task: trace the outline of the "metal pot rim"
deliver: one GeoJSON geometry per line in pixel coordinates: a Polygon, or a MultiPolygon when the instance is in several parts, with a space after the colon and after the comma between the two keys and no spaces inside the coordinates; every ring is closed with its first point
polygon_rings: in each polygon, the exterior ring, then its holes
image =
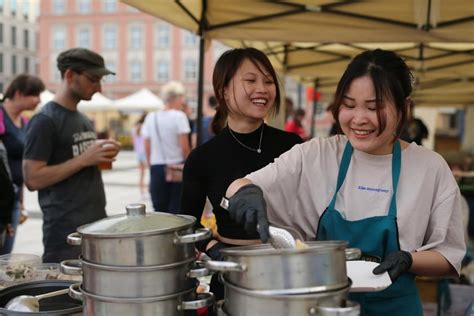
{"type": "Polygon", "coordinates": [[[159,229],[149,230],[137,232],[115,233],[105,232],[92,232],[94,233],[84,231],[92,225],[100,221],[113,219],[126,216],[126,214],[120,214],[108,217],[95,222],[83,225],[77,228],[77,232],[84,237],[97,237],[105,239],[108,238],[113,239],[113,238],[136,237],[145,236],[156,235],[184,230],[194,226],[196,219],[195,217],[188,215],[181,214],[177,215],[165,213],[157,212],[152,213],[147,213],[146,217],[147,216],[159,216],[154,214],[160,214],[161,217],[163,214],[173,216],[177,216],[188,219],[190,222],[186,224],[179,225],[172,227],[159,229]]]}
{"type": "Polygon", "coordinates": [[[277,249],[273,248],[270,244],[258,244],[245,246],[231,247],[220,250],[224,256],[256,256],[279,255],[286,254],[290,255],[292,254],[313,253],[321,251],[333,250],[341,248],[345,250],[348,243],[345,241],[330,240],[332,241],[314,241],[304,242],[310,247],[298,249],[294,248],[287,248],[277,249]]]}
{"type": "Polygon", "coordinates": [[[79,258],[83,266],[89,266],[93,268],[102,270],[118,272],[148,272],[153,271],[166,270],[174,268],[192,263],[195,259],[194,256],[182,261],[164,265],[140,266],[120,266],[106,265],[94,263],[86,260],[81,255],[79,258]]]}
{"type": "Polygon", "coordinates": [[[233,290],[248,296],[254,296],[267,299],[284,299],[290,297],[299,300],[309,299],[318,296],[324,296],[342,292],[348,292],[352,284],[352,282],[349,277],[346,284],[336,289],[326,289],[324,292],[318,289],[322,287],[305,288],[295,289],[273,290],[250,290],[245,288],[239,287],[233,284],[228,281],[220,274],[220,279],[223,284],[233,290]]]}
{"type": "Polygon", "coordinates": [[[88,292],[83,289],[82,285],[80,286],[80,290],[84,296],[88,297],[94,300],[105,302],[127,304],[136,304],[151,303],[175,298],[180,296],[192,294],[196,289],[199,283],[196,279],[196,286],[184,291],[176,293],[163,296],[148,297],[140,298],[128,298],[112,297],[104,296],[93,294],[88,292]]]}

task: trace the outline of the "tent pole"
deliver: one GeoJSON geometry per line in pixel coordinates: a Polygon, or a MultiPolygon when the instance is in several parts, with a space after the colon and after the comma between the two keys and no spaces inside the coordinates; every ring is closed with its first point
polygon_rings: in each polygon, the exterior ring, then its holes
{"type": "Polygon", "coordinates": [[[298,81],[298,87],[297,85],[298,89],[297,96],[298,96],[297,101],[297,108],[300,109],[303,107],[302,102],[302,94],[303,88],[302,83],[298,81]]]}
{"type": "Polygon", "coordinates": [[[204,74],[205,36],[205,28],[207,23],[206,20],[207,0],[202,0],[202,10],[200,22],[199,33],[200,38],[199,55],[199,60],[198,83],[198,89],[197,112],[196,128],[197,134],[197,141],[196,145],[201,144],[202,136],[202,129],[203,107],[203,96],[204,74]]]}
{"type": "Polygon", "coordinates": [[[314,81],[313,94],[312,98],[313,100],[313,107],[311,121],[311,127],[310,136],[312,139],[315,135],[316,113],[317,111],[318,102],[316,96],[319,86],[319,79],[315,79],[314,81]]]}
{"type": "Polygon", "coordinates": [[[203,106],[203,81],[204,59],[204,43],[205,41],[203,37],[200,38],[199,59],[199,64],[198,85],[198,89],[197,112],[196,126],[197,136],[197,145],[201,144],[202,134],[202,128],[203,106]]]}

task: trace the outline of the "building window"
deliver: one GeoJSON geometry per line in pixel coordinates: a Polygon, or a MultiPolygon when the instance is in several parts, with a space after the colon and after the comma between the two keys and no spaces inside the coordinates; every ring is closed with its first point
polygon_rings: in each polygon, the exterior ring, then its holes
{"type": "Polygon", "coordinates": [[[135,61],[130,64],[130,80],[133,81],[141,81],[142,79],[142,66],[140,62],[136,61],[135,61]]]}
{"type": "Polygon", "coordinates": [[[143,40],[143,29],[141,26],[135,25],[130,27],[130,47],[134,49],[138,49],[142,48],[143,40]]]}
{"type": "Polygon", "coordinates": [[[61,15],[65,13],[66,9],[65,4],[65,0],[53,0],[53,3],[52,8],[53,14],[57,15],[61,15]]]}
{"type": "Polygon", "coordinates": [[[63,28],[58,28],[53,30],[53,48],[59,50],[64,49],[66,46],[66,30],[63,28]]]}
{"type": "Polygon", "coordinates": [[[24,1],[22,7],[23,17],[24,15],[25,19],[27,19],[29,15],[29,1],[24,1]]]}
{"type": "Polygon", "coordinates": [[[16,41],[17,43],[16,39],[17,35],[16,37],[16,28],[15,26],[11,26],[11,44],[14,48],[16,45],[16,41]]]}
{"type": "MultiPolygon", "coordinates": [[[[106,68],[110,70],[115,73],[116,73],[116,64],[113,62],[108,61],[106,64],[106,68]]],[[[113,74],[109,75],[103,78],[106,78],[106,82],[115,82],[117,79],[116,75],[111,75],[113,74]]]]}
{"type": "Polygon", "coordinates": [[[171,29],[169,25],[165,24],[158,24],[156,28],[156,47],[161,48],[169,48],[170,46],[170,33],[171,29]]]}
{"type": "Polygon", "coordinates": [[[78,11],[83,14],[84,13],[89,13],[91,10],[91,1],[89,0],[78,0],[78,11]]]}
{"type": "Polygon", "coordinates": [[[80,47],[87,48],[91,48],[91,35],[90,28],[88,27],[80,27],[78,30],[78,36],[77,45],[80,47]]]}
{"type": "MultiPolygon", "coordinates": [[[[0,12],[3,12],[4,6],[4,0],[0,0],[0,12]]],[[[1,89],[0,91],[2,91],[1,89]]]]}
{"type": "Polygon", "coordinates": [[[104,32],[103,37],[103,45],[104,49],[113,49],[117,48],[117,29],[115,26],[109,25],[104,27],[103,32],[104,32]]]}
{"type": "Polygon", "coordinates": [[[3,23],[0,23],[0,44],[3,43],[3,23]]]}
{"type": "Polygon", "coordinates": [[[12,55],[11,62],[11,70],[13,75],[15,75],[17,72],[17,60],[16,55],[12,55]]]}
{"type": "Polygon", "coordinates": [[[161,82],[165,82],[169,80],[169,65],[168,61],[163,61],[163,60],[157,62],[157,81],[161,82]]]}
{"type": "Polygon", "coordinates": [[[185,59],[184,70],[184,80],[189,81],[195,81],[197,78],[197,64],[195,60],[193,59],[187,59],[186,61],[185,59]]]}
{"type": "Polygon", "coordinates": [[[30,68],[29,65],[30,67],[29,59],[28,57],[24,57],[24,73],[28,73],[30,72],[30,68]]]}
{"type": "Polygon", "coordinates": [[[104,0],[103,5],[103,10],[106,12],[115,12],[117,9],[117,0],[104,0]]]}
{"type": "MultiPolygon", "coordinates": [[[[3,68],[3,53],[0,52],[0,73],[3,73],[4,69],[3,68]]],[[[1,89],[0,92],[2,91],[1,89]]]]}
{"type": "Polygon", "coordinates": [[[17,10],[17,2],[16,0],[12,0],[11,2],[10,0],[10,6],[11,14],[12,16],[16,16],[17,10]]]}
{"type": "Polygon", "coordinates": [[[198,42],[198,37],[195,35],[187,31],[182,31],[184,32],[183,43],[184,47],[196,47],[198,42]]]}
{"type": "Polygon", "coordinates": [[[26,28],[23,33],[24,33],[23,37],[24,41],[24,48],[27,49],[29,48],[29,32],[26,28]]]}

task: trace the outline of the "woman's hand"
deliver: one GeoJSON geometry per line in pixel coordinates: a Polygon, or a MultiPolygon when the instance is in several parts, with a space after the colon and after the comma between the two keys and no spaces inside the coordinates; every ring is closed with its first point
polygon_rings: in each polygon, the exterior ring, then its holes
{"type": "Polygon", "coordinates": [[[228,247],[224,244],[217,241],[211,245],[207,250],[206,248],[206,254],[213,260],[222,261],[225,259],[224,258],[220,252],[220,250],[224,249],[228,247]]]}
{"type": "Polygon", "coordinates": [[[407,272],[411,267],[413,263],[412,257],[410,253],[405,251],[396,251],[387,255],[380,265],[377,266],[372,272],[377,275],[381,274],[387,271],[393,283],[397,280],[399,276],[407,272]]]}
{"type": "Polygon", "coordinates": [[[13,237],[15,234],[15,230],[12,224],[10,223],[8,223],[6,227],[6,233],[9,237],[13,237]]]}
{"type": "Polygon", "coordinates": [[[239,189],[229,200],[228,210],[231,218],[236,222],[242,225],[246,231],[250,234],[258,232],[262,241],[265,242],[269,240],[269,225],[266,212],[266,203],[264,199],[262,190],[257,185],[251,184],[247,184],[239,189]]]}

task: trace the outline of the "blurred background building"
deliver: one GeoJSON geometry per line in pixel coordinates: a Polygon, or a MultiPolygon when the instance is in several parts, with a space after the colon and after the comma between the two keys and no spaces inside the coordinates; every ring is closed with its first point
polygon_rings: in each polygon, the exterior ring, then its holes
{"type": "Polygon", "coordinates": [[[37,51],[37,37],[38,33],[37,20],[39,12],[39,0],[0,0],[0,94],[10,80],[17,75],[23,73],[38,74],[37,51]]]}
{"type": "MultiPolygon", "coordinates": [[[[103,55],[108,68],[116,72],[117,76],[108,76],[103,87],[103,95],[113,99],[122,98],[146,87],[159,96],[160,86],[171,80],[182,81],[186,88],[188,101],[192,107],[195,107],[197,95],[198,61],[199,48],[198,39],[195,35],[135,9],[117,0],[41,0],[39,22],[40,39],[38,56],[40,65],[40,75],[50,90],[54,91],[60,81],[60,74],[56,67],[56,57],[61,51],[73,47],[83,47],[91,49],[103,55]]],[[[207,50],[205,65],[204,87],[205,99],[212,93],[211,75],[216,58],[220,55],[224,46],[215,43],[207,50]]]]}

